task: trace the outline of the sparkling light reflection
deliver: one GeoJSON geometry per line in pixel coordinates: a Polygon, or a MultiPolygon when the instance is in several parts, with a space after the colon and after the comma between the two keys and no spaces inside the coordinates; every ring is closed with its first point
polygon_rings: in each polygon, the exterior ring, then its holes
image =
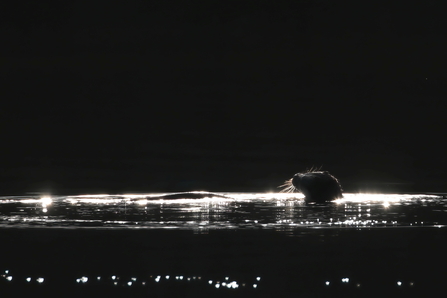
{"type": "Polygon", "coordinates": [[[306,205],[301,193],[219,193],[218,196],[195,199],[190,198],[166,200],[158,199],[161,194],[98,195],[27,197],[0,197],[0,225],[9,227],[15,224],[54,227],[113,227],[162,229],[189,229],[199,234],[204,234],[213,229],[273,229],[279,232],[291,234],[298,229],[305,227],[317,228],[368,227],[422,226],[427,227],[434,226],[441,228],[447,226],[447,216],[441,217],[444,213],[439,213],[436,222],[431,222],[420,216],[413,216],[417,221],[402,221],[412,219],[399,214],[410,209],[412,214],[421,209],[415,209],[411,206],[419,206],[443,211],[447,209],[442,196],[433,195],[345,193],[344,197],[326,205],[306,205]],[[16,204],[13,211],[9,208],[1,208],[10,204],[16,204]]]}
{"type": "Polygon", "coordinates": [[[51,198],[52,197],[42,197],[40,200],[43,206],[45,206],[49,205],[53,202],[51,198]]]}
{"type": "MultiPolygon", "coordinates": [[[[257,276],[250,279],[258,281],[254,283],[248,283],[226,276],[219,280],[215,281],[212,279],[202,278],[202,276],[165,275],[151,275],[149,279],[148,276],[134,276],[126,278],[123,278],[123,282],[119,282],[120,277],[114,274],[108,282],[102,282],[98,275],[96,278],[84,275],[76,279],[76,283],[81,285],[87,283],[105,286],[123,286],[127,287],[144,286],[148,283],[152,282],[157,283],[163,278],[170,281],[170,286],[175,286],[175,282],[182,284],[185,280],[199,286],[211,287],[219,290],[226,289],[234,290],[246,287],[253,289],[259,289],[261,278],[257,276]],[[169,276],[175,276],[175,278],[170,279],[169,276]],[[138,283],[137,281],[142,281],[138,283]]],[[[353,287],[360,289],[365,282],[357,279],[353,284],[349,277],[340,277],[336,279],[346,287],[353,287]]],[[[379,277],[373,280],[375,284],[385,286],[394,284],[386,278],[382,279],[379,277]]],[[[398,287],[403,287],[407,284],[410,288],[414,286],[414,281],[405,282],[396,278],[394,285],[398,287]]],[[[24,277],[17,278],[10,274],[11,275],[1,275],[1,277],[10,282],[17,279],[19,280],[24,277]]],[[[42,277],[38,277],[34,279],[38,284],[52,284],[47,282],[46,278],[42,277]]],[[[327,288],[334,283],[330,280],[322,280],[320,285],[327,288]]],[[[29,284],[33,279],[30,275],[24,279],[29,284]]]]}

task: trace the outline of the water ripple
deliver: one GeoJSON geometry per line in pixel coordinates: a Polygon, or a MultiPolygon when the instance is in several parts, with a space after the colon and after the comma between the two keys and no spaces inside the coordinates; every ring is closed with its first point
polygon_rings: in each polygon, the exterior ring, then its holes
{"type": "Polygon", "coordinates": [[[0,197],[0,227],[5,228],[9,227],[98,228],[184,229],[202,233],[212,229],[272,229],[282,233],[304,228],[378,228],[409,227],[431,227],[442,228],[447,225],[447,216],[446,199],[443,195],[421,194],[345,194],[344,198],[325,205],[306,205],[301,194],[267,193],[219,193],[206,195],[202,198],[192,198],[175,194],[175,199],[166,200],[164,196],[171,194],[104,195],[62,196],[42,197],[38,196],[0,197]]]}

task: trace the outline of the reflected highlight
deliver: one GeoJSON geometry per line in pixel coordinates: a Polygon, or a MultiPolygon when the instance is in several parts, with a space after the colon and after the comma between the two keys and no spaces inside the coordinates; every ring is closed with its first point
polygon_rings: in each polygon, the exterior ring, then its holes
{"type": "Polygon", "coordinates": [[[431,195],[345,193],[343,198],[331,203],[316,205],[305,204],[301,193],[286,194],[282,193],[219,193],[214,197],[194,199],[190,198],[165,200],[161,199],[151,199],[161,194],[98,195],[27,197],[0,197],[0,226],[7,227],[19,226],[34,227],[115,228],[172,229],[190,230],[197,234],[205,234],[214,229],[270,229],[293,236],[303,228],[396,227],[409,226],[418,226],[444,228],[447,224],[447,207],[441,196],[431,195]],[[409,222],[407,218],[400,215],[410,209],[412,213],[422,212],[417,221],[409,222]],[[440,211],[435,222],[423,217],[427,210],[440,211]],[[414,208],[414,205],[426,209],[414,208]]]}

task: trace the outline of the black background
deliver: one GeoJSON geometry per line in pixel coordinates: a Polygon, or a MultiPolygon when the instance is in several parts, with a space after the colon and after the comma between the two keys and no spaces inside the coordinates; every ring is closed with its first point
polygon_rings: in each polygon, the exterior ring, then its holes
{"type": "Polygon", "coordinates": [[[1,61],[0,150],[0,194],[17,194],[39,191],[62,194],[93,192],[143,192],[203,190],[216,191],[277,191],[277,186],[297,172],[315,167],[327,170],[339,178],[346,191],[445,191],[446,163],[444,151],[446,75],[446,20],[441,1],[425,1],[415,4],[409,1],[66,1],[5,1],[0,6],[1,61]]]}

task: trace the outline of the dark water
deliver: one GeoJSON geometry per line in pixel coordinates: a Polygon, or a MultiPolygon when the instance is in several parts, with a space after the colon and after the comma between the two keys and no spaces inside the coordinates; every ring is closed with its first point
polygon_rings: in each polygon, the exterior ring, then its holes
{"type": "Polygon", "coordinates": [[[158,198],[162,194],[99,196],[52,196],[0,197],[0,232],[2,236],[0,271],[0,289],[5,297],[20,297],[24,295],[64,297],[172,297],[333,297],[411,296],[418,297],[432,291],[443,289],[446,280],[447,216],[446,200],[442,195],[345,194],[345,198],[326,205],[306,205],[300,194],[256,193],[220,193],[214,196],[196,199],[180,196],[171,200],[158,198]]]}

